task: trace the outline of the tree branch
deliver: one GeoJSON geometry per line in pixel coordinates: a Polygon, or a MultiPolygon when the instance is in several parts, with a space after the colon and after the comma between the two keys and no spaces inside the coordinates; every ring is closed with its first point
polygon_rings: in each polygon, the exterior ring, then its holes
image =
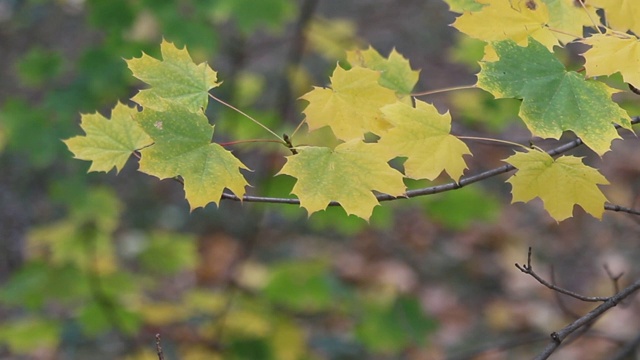
{"type": "Polygon", "coordinates": [[[529,246],[528,253],[528,259],[526,265],[520,265],[516,263],[515,265],[520,271],[533,277],[540,283],[548,288],[560,293],[564,294],[579,300],[587,302],[604,302],[608,301],[611,297],[591,297],[582,295],[566,289],[560,287],[548,282],[536,273],[533,269],[531,263],[532,248],[529,246]]]}
{"type": "MultiPolygon", "coordinates": [[[[435,194],[458,189],[471,184],[505,173],[515,170],[514,166],[508,164],[478,174],[461,178],[459,182],[454,182],[418,189],[408,190],[404,196],[400,197],[396,197],[386,194],[376,194],[377,201],[388,201],[422,196],[435,194]]],[[[283,198],[252,196],[246,195],[241,197],[228,193],[223,193],[221,199],[227,200],[250,202],[300,205],[300,200],[296,198],[283,198]]],[[[574,140],[547,151],[550,156],[556,156],[562,154],[583,144],[582,140],[578,138],[574,140]]],[[[623,212],[635,215],[640,215],[640,210],[628,208],[613,204],[605,204],[604,209],[612,211],[623,212]]],[[[640,123],[640,115],[631,119],[632,124],[640,123]]],[[[328,206],[339,206],[339,202],[331,201],[328,206]]],[[[620,125],[615,125],[616,129],[620,129],[620,125]]]]}
{"type": "Polygon", "coordinates": [[[560,347],[562,343],[570,334],[584,326],[593,322],[601,315],[608,310],[614,307],[623,300],[632,294],[640,288],[640,279],[631,285],[614,295],[610,297],[604,302],[593,310],[560,330],[551,334],[551,341],[547,346],[534,360],[541,360],[548,359],[551,354],[560,347]]]}
{"type": "MultiPolygon", "coordinates": [[[[584,296],[557,286],[548,282],[539,276],[533,269],[531,262],[532,249],[529,247],[526,265],[514,264],[519,270],[531,276],[548,288],[558,292],[586,302],[603,302],[599,306],[585,315],[577,319],[559,331],[554,332],[550,335],[552,340],[545,348],[534,360],[543,360],[548,358],[554,351],[558,349],[564,340],[571,334],[577,330],[584,330],[594,322],[598,317],[611,308],[617,305],[640,288],[640,279],[621,291],[610,297],[592,297],[584,296]]],[[[607,269],[607,272],[612,279],[617,282],[619,276],[613,276],[607,269]]]]}

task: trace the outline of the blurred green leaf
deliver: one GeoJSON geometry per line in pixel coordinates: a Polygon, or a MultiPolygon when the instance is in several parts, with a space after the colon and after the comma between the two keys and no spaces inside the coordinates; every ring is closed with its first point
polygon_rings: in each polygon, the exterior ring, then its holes
{"type": "Polygon", "coordinates": [[[328,267],[325,263],[316,261],[299,261],[297,262],[285,262],[277,264],[273,266],[269,281],[263,291],[267,299],[277,304],[289,307],[294,310],[303,311],[320,311],[327,310],[335,303],[335,295],[337,291],[337,281],[331,274],[328,267]]]}
{"type": "Polygon", "coordinates": [[[40,349],[48,349],[55,348],[59,343],[60,326],[57,322],[33,317],[28,317],[17,320],[4,322],[0,330],[0,343],[6,344],[11,351],[18,354],[27,354],[40,349]]]}
{"type": "Polygon", "coordinates": [[[212,9],[214,16],[219,19],[232,19],[243,33],[250,34],[262,26],[274,31],[282,30],[285,23],[293,17],[296,11],[296,3],[291,0],[263,0],[259,1],[249,0],[220,0],[215,3],[212,9]]]}
{"type": "Polygon", "coordinates": [[[62,64],[63,60],[60,54],[56,52],[46,50],[36,46],[30,49],[28,53],[19,61],[17,65],[18,75],[22,83],[30,87],[36,87],[44,85],[47,82],[59,76],[62,70],[62,64]]]}
{"type": "Polygon", "coordinates": [[[5,283],[0,291],[0,301],[6,305],[23,306],[28,309],[35,310],[40,310],[45,302],[51,300],[69,300],[86,295],[88,292],[88,283],[78,279],[82,279],[83,275],[77,267],[67,265],[60,267],[54,267],[42,261],[30,261],[19,270],[5,283]]]}
{"type": "Polygon", "coordinates": [[[191,270],[196,266],[197,258],[197,252],[195,239],[191,236],[178,234],[166,233],[152,233],[147,240],[146,248],[140,253],[139,258],[141,266],[147,270],[158,274],[167,275],[186,270],[191,270]]]}
{"type": "Polygon", "coordinates": [[[440,194],[436,197],[425,202],[425,208],[428,216],[450,228],[456,230],[463,230],[467,228],[475,222],[493,222],[497,217],[501,209],[501,203],[493,196],[489,194],[481,188],[477,187],[465,187],[457,190],[440,194]]]}
{"type": "Polygon", "coordinates": [[[45,167],[51,164],[57,156],[63,153],[64,149],[58,136],[62,135],[59,130],[54,118],[44,110],[28,104],[25,100],[13,98],[6,101],[0,108],[0,126],[3,130],[6,143],[6,149],[26,154],[29,161],[37,168],[45,167]]]}
{"type": "Polygon", "coordinates": [[[129,311],[121,304],[115,302],[107,303],[101,303],[96,301],[92,301],[86,306],[82,307],[77,316],[77,319],[82,327],[83,331],[90,336],[94,336],[113,329],[114,327],[126,334],[133,334],[137,332],[142,323],[140,315],[134,312],[129,311]]]}
{"type": "Polygon", "coordinates": [[[437,324],[436,320],[425,315],[417,299],[413,297],[401,296],[390,302],[371,301],[364,304],[362,319],[356,329],[356,337],[369,348],[377,352],[387,353],[400,351],[411,345],[426,345],[429,334],[436,330],[437,324]]]}

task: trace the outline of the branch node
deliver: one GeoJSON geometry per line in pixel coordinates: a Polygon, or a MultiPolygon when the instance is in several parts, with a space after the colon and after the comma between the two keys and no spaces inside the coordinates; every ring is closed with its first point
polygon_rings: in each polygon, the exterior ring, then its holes
{"type": "Polygon", "coordinates": [[[563,341],[560,338],[559,334],[556,332],[554,332],[550,334],[551,339],[558,344],[559,344],[563,341]]]}

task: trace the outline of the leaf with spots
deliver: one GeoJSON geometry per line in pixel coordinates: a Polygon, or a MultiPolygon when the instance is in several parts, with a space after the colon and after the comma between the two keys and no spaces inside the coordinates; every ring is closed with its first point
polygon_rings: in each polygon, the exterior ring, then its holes
{"type": "Polygon", "coordinates": [[[119,103],[112,109],[111,121],[98,113],[82,115],[81,126],[87,135],[74,137],[64,141],[67,146],[77,159],[93,161],[88,171],[101,171],[108,172],[115,166],[117,173],[121,170],[130,156],[134,151],[151,144],[152,140],[132,118],[138,111],[119,103]]]}
{"type": "Polygon", "coordinates": [[[522,99],[519,115],[533,134],[541,137],[558,139],[566,129],[572,131],[582,139],[585,144],[600,155],[608,151],[613,140],[620,137],[614,126],[614,122],[626,128],[631,128],[631,120],[626,112],[611,100],[611,95],[617,91],[602,83],[585,79],[582,75],[572,71],[566,71],[563,65],[541,44],[531,38],[527,47],[522,47],[510,40],[494,43],[494,47],[499,57],[499,61],[482,63],[478,79],[478,86],[486,90],[498,98],[513,98],[522,99]]]}
{"type": "Polygon", "coordinates": [[[543,44],[549,49],[558,44],[558,38],[547,26],[550,20],[549,12],[545,3],[540,0],[483,0],[478,2],[485,5],[481,10],[474,12],[466,12],[459,16],[452,25],[460,31],[474,38],[488,42],[499,41],[510,39],[521,46],[527,46],[530,37],[543,44]]]}
{"type": "Polygon", "coordinates": [[[364,219],[369,219],[375,206],[379,204],[372,190],[396,196],[402,196],[406,189],[402,174],[389,166],[388,161],[392,158],[382,153],[378,144],[364,143],[359,140],[355,139],[339,145],[334,149],[323,147],[298,147],[299,154],[287,157],[286,163],[279,173],[289,175],[298,179],[292,191],[300,199],[301,205],[311,214],[317,211],[325,209],[332,200],[338,201],[348,214],[353,214],[364,219]]]}
{"type": "Polygon", "coordinates": [[[555,220],[561,221],[572,216],[574,205],[579,205],[587,212],[597,218],[601,218],[604,211],[604,206],[606,198],[597,185],[607,185],[608,181],[595,169],[585,165],[580,158],[572,156],[562,156],[555,160],[545,152],[534,150],[526,152],[519,152],[504,160],[519,169],[508,181],[512,187],[513,202],[527,202],[538,197],[544,202],[544,207],[555,220]]]}
{"type": "Polygon", "coordinates": [[[144,82],[150,85],[149,89],[142,90],[131,99],[142,106],[160,111],[166,109],[169,104],[177,104],[192,112],[196,112],[207,107],[208,99],[208,91],[212,88],[219,86],[217,79],[217,73],[210,68],[206,63],[195,64],[186,49],[179,49],[169,42],[163,41],[161,45],[162,61],[145,54],[138,58],[134,58],[126,61],[134,76],[144,82]]]}
{"type": "Polygon", "coordinates": [[[309,102],[304,112],[310,130],[314,130],[328,125],[337,138],[347,141],[353,139],[362,139],[366,133],[371,132],[375,134],[380,134],[388,129],[390,125],[384,118],[380,110],[382,106],[393,103],[397,100],[395,92],[379,84],[380,72],[360,67],[354,67],[348,71],[337,66],[331,78],[331,88],[315,88],[300,98],[309,102]]]}
{"type": "Polygon", "coordinates": [[[202,111],[191,112],[183,107],[173,104],[167,104],[165,110],[161,112],[150,109],[145,109],[134,117],[137,122],[154,141],[154,145],[141,150],[140,171],[144,172],[162,179],[181,176],[184,182],[185,195],[192,210],[199,207],[203,207],[211,202],[218,203],[224,189],[227,188],[241,198],[244,194],[247,183],[239,169],[249,169],[231,153],[218,144],[211,142],[214,129],[209,123],[202,111]]]}
{"type": "Polygon", "coordinates": [[[459,180],[467,166],[462,155],[471,154],[468,148],[461,140],[450,134],[451,126],[451,118],[449,113],[440,114],[433,105],[417,100],[415,107],[399,102],[381,108],[386,118],[393,126],[388,132],[382,135],[378,143],[383,151],[391,157],[401,156],[407,158],[403,168],[407,177],[417,179],[425,179],[433,180],[445,170],[454,180],[459,180]]]}

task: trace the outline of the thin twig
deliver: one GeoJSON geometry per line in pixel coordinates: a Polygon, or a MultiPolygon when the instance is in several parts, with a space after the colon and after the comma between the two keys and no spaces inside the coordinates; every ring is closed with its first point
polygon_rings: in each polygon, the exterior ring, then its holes
{"type": "Polygon", "coordinates": [[[589,302],[604,302],[608,301],[611,297],[595,297],[585,296],[566,289],[560,287],[548,282],[537,274],[533,269],[531,262],[532,248],[529,246],[527,264],[525,265],[520,265],[516,263],[515,265],[520,271],[533,277],[540,283],[548,288],[560,293],[564,294],[582,301],[589,302]]]}
{"type": "Polygon", "coordinates": [[[547,346],[534,360],[543,360],[548,359],[551,354],[560,347],[562,343],[570,334],[588,324],[590,324],[594,321],[601,315],[616,305],[639,289],[640,289],[640,279],[635,282],[621,291],[614,295],[590,312],[558,331],[551,334],[551,341],[547,346]]]}
{"type": "MultiPolygon", "coordinates": [[[[377,194],[376,198],[379,202],[430,195],[458,189],[471,184],[477,182],[502,174],[515,170],[514,166],[507,164],[478,174],[461,178],[459,182],[455,182],[417,189],[407,191],[404,196],[399,198],[386,194],[377,194]]],[[[247,195],[240,197],[230,193],[223,193],[221,198],[225,200],[250,202],[300,205],[300,200],[296,198],[279,198],[273,197],[251,196],[247,195]]],[[[574,140],[547,151],[550,156],[556,156],[562,154],[583,144],[582,140],[578,138],[574,140]]],[[[604,204],[605,210],[623,212],[635,215],[640,215],[640,210],[632,209],[613,204],[604,204]]],[[[640,115],[632,118],[631,124],[636,124],[640,122],[640,115]]],[[[340,206],[338,202],[332,201],[327,206],[340,206]]],[[[616,128],[621,128],[617,124],[616,128]]]]}
{"type": "Polygon", "coordinates": [[[161,345],[161,336],[158,332],[155,336],[156,340],[156,347],[158,358],[160,360],[164,360],[164,356],[163,351],[161,345]]]}

